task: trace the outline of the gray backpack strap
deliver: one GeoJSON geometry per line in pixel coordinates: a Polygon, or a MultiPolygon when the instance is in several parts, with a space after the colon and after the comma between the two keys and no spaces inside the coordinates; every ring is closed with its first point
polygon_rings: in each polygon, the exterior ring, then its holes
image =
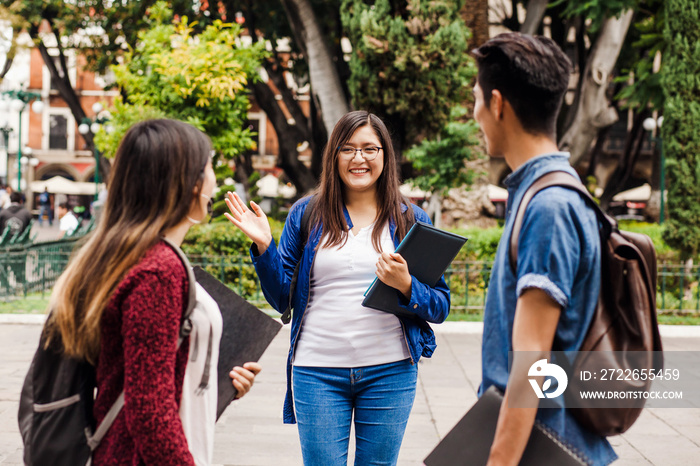
{"type": "Polygon", "coordinates": [[[122,391],[115,402],[111,407],[103,420],[97,428],[93,435],[86,431],[87,443],[91,451],[93,451],[97,448],[111,426],[113,424],[124,405],[124,391],[122,391]]]}
{"type": "MultiPolygon", "coordinates": [[[[185,267],[188,277],[189,291],[187,307],[182,317],[177,347],[179,348],[186,337],[191,333],[192,325],[189,318],[196,304],[196,282],[192,268],[187,258],[182,250],[176,245],[165,238],[161,238],[164,242],[168,244],[178,256],[185,267]]],[[[91,435],[87,429],[85,433],[90,450],[93,451],[97,448],[123,408],[125,401],[125,395],[123,389],[120,394],[105,416],[103,420],[97,427],[94,434],[91,435]]]]}
{"type": "Polygon", "coordinates": [[[178,347],[183,339],[187,337],[192,332],[192,325],[189,318],[196,304],[196,280],[191,266],[183,251],[176,245],[166,238],[162,238],[163,241],[170,246],[173,251],[178,255],[184,266],[187,274],[189,286],[189,294],[187,307],[182,317],[180,331],[180,339],[178,342],[178,347]]]}

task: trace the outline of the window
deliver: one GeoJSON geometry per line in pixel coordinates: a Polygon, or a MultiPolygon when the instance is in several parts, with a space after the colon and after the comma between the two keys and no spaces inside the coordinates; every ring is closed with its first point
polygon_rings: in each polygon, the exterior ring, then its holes
{"type": "Polygon", "coordinates": [[[62,115],[52,114],[50,117],[49,126],[50,124],[49,133],[49,149],[68,150],[68,121],[66,117],[62,115]]]}
{"type": "Polygon", "coordinates": [[[261,155],[265,155],[267,142],[266,139],[266,115],[261,112],[249,112],[248,117],[243,126],[244,129],[248,129],[257,134],[253,138],[258,148],[252,152],[261,155]]]}

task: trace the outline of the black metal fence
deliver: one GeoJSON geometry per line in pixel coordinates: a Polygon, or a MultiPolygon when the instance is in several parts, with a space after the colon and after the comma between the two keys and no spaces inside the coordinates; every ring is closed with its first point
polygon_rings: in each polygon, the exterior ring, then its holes
{"type": "MultiPolygon", "coordinates": [[[[32,294],[48,295],[66,265],[76,243],[74,239],[49,243],[38,243],[22,249],[7,249],[0,252],[0,299],[7,300],[32,294]]],[[[676,263],[659,263],[658,270],[657,306],[659,313],[700,314],[700,265],[689,266],[676,263]]],[[[451,312],[465,314],[478,313],[483,310],[492,264],[487,261],[463,261],[453,263],[444,276],[451,290],[452,300],[451,312]]],[[[200,266],[252,303],[260,307],[269,307],[263,295],[253,266],[248,256],[205,256],[193,255],[189,257],[192,266],[200,266]]]]}

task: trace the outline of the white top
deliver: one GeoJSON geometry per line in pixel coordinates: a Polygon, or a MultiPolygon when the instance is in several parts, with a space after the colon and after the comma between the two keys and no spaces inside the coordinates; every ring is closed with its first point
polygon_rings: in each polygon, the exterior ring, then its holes
{"type": "Polygon", "coordinates": [[[69,212],[60,219],[59,226],[59,230],[69,233],[73,232],[78,226],[79,222],[75,215],[71,212],[69,212]]]}
{"type": "Polygon", "coordinates": [[[193,327],[190,337],[190,344],[188,360],[185,373],[180,408],[180,416],[190,451],[197,466],[208,466],[212,463],[214,446],[214,438],[218,398],[217,369],[219,354],[219,345],[222,333],[222,317],[217,303],[206,291],[202,286],[197,283],[196,288],[197,303],[191,314],[191,319],[193,327]],[[212,350],[210,366],[209,381],[207,388],[203,390],[199,389],[207,356],[210,331],[212,335],[212,350]]]}
{"type": "MultiPolygon", "coordinates": [[[[362,306],[365,292],[376,276],[376,263],[380,255],[372,246],[372,237],[373,224],[362,229],[356,236],[349,230],[346,244],[340,246],[319,248],[312,269],[309,303],[303,319],[301,331],[295,351],[293,365],[298,366],[329,367],[359,367],[396,362],[410,357],[400,321],[395,315],[362,306]]],[[[395,249],[387,226],[381,234],[381,250],[389,252],[395,249]]]]}

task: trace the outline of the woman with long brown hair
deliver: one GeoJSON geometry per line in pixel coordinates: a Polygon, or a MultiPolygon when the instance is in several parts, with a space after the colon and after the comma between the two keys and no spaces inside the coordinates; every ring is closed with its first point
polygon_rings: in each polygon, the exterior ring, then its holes
{"type": "MultiPolygon", "coordinates": [[[[144,464],[187,465],[210,464],[216,408],[216,371],[194,372],[194,365],[195,341],[214,343],[214,368],[221,331],[221,315],[201,287],[189,281],[186,261],[179,248],[189,228],[206,217],[208,203],[216,182],[210,155],[212,150],[208,137],[191,125],[172,120],[152,120],[135,124],[125,135],[118,149],[111,172],[107,200],[96,230],[74,256],[54,288],[46,330],[49,343],[59,339],[66,354],[89,362],[96,366],[97,393],[93,412],[99,424],[123,390],[125,405],[93,455],[93,464],[128,465],[144,464]],[[178,347],[182,315],[187,306],[190,286],[196,286],[197,303],[192,314],[193,336],[178,347]]],[[[260,366],[248,362],[244,368],[235,368],[230,375],[240,397],[248,391],[260,366]]]]}
{"type": "Polygon", "coordinates": [[[346,465],[349,437],[353,417],[356,435],[355,464],[395,465],[414,398],[417,378],[417,363],[421,356],[430,357],[435,349],[435,339],[428,322],[441,323],[449,312],[449,289],[442,278],[434,288],[410,276],[405,260],[393,251],[415,221],[430,222],[426,213],[403,199],[400,193],[397,161],[386,126],[377,116],[364,111],[354,111],[343,116],[334,128],[324,152],[322,177],[316,193],[297,202],[290,210],[278,247],[272,237],[267,218],[258,205],[251,202],[252,211],[234,194],[228,194],[229,219],[253,241],[251,253],[267,301],[281,313],[288,307],[293,273],[298,266],[298,278],[291,300],[293,307],[291,342],[288,360],[288,387],[284,410],[284,421],[291,424],[297,420],[304,463],[308,465],[346,465]],[[406,318],[362,306],[363,294],[375,278],[399,290],[403,308],[414,316],[406,318]],[[304,214],[313,199],[308,230],[302,226],[304,214]]]}

